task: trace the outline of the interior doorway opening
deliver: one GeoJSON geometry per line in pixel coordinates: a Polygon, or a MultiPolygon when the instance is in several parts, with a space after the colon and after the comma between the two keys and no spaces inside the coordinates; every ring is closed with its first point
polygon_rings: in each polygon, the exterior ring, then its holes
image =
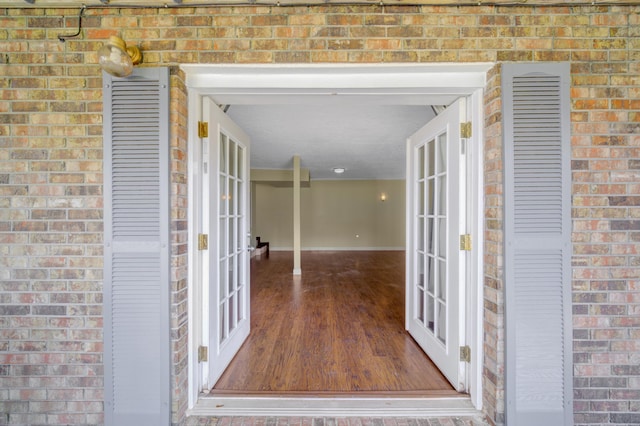
{"type": "MultiPolygon", "coordinates": [[[[412,67],[403,68],[371,67],[329,69],[325,67],[313,67],[309,69],[280,69],[280,80],[270,87],[254,87],[249,91],[246,85],[255,86],[261,75],[260,67],[242,67],[242,72],[231,73],[228,67],[215,68],[187,67],[187,83],[190,88],[190,120],[194,124],[202,115],[201,98],[207,96],[217,97],[216,103],[228,103],[232,100],[250,99],[253,104],[257,97],[264,96],[264,101],[273,101],[273,95],[283,101],[283,97],[309,96],[309,92],[327,93],[327,85],[331,86],[328,93],[332,96],[336,94],[335,83],[352,101],[354,96],[376,97],[387,101],[392,97],[412,98],[445,96],[456,98],[464,94],[471,97],[470,110],[479,130],[481,90],[488,65],[475,65],[457,75],[457,83],[448,80],[455,74],[449,70],[419,69],[412,67]],[[308,86],[303,90],[295,87],[281,88],[291,84],[291,72],[308,80],[308,86]],[[238,81],[208,82],[207,77],[217,72],[238,81]],[[407,87],[397,87],[398,74],[407,72],[400,81],[407,87]],[[407,77],[416,78],[420,83],[408,81],[407,77]],[[424,79],[424,72],[428,72],[430,79],[424,79]],[[371,80],[363,87],[362,80],[371,80]],[[427,88],[420,86],[430,84],[427,88]]],[[[198,286],[198,263],[201,256],[194,249],[190,271],[190,335],[192,351],[190,358],[190,405],[193,413],[203,414],[202,410],[223,406],[232,411],[234,403],[241,412],[247,413],[247,409],[264,410],[273,414],[274,406],[264,407],[274,402],[264,398],[259,401],[251,400],[245,396],[232,401],[226,400],[224,404],[212,404],[212,400],[202,397],[201,391],[213,385],[206,382],[206,363],[197,362],[198,347],[202,346],[203,313],[199,305],[200,296],[198,286]]],[[[466,339],[476,350],[469,373],[469,391],[471,398],[466,404],[452,401],[424,401],[417,398],[411,398],[412,409],[404,405],[403,416],[414,409],[423,414],[427,411],[446,409],[448,413],[460,414],[460,411],[479,409],[481,404],[481,385],[480,374],[482,357],[480,352],[481,321],[477,321],[480,312],[479,305],[481,290],[481,280],[473,279],[474,286],[467,294],[469,308],[472,312],[471,321],[476,326],[469,328],[466,339]]],[[[197,215],[203,201],[198,199],[199,188],[190,188],[191,223],[190,232],[192,237],[197,236],[197,225],[203,219],[197,215]]],[[[297,413],[310,402],[297,399],[287,402],[280,398],[277,403],[278,414],[297,413]]],[[[347,402],[332,397],[332,404],[350,415],[356,415],[355,400],[347,402]]],[[[191,136],[189,153],[197,158],[199,145],[196,135],[191,136]]],[[[407,403],[399,397],[384,404],[388,413],[393,412],[393,405],[407,403]]],[[[476,255],[471,274],[478,277],[481,269],[480,256],[476,255]]],[[[478,216],[480,202],[476,193],[476,198],[472,203],[478,216]]],[[[479,229],[479,216],[472,220],[476,233],[479,229]]],[[[222,410],[211,410],[210,415],[221,414],[222,410]]],[[[200,177],[195,171],[192,175],[196,183],[200,177]]],[[[480,164],[475,164],[476,173],[480,175],[480,164]]],[[[477,142],[481,140],[481,132],[477,133],[477,142]]],[[[435,101],[439,104],[447,104],[442,101],[435,101]]],[[[376,403],[372,400],[363,403],[376,403]]]]}

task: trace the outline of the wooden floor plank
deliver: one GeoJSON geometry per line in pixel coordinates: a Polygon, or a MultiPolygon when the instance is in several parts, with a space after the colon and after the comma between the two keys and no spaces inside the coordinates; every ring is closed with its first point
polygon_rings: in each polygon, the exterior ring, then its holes
{"type": "Polygon", "coordinates": [[[302,256],[302,277],[293,277],[293,253],[272,251],[269,257],[252,260],[251,305],[251,335],[213,389],[213,393],[259,393],[263,392],[333,394],[356,392],[361,393],[390,393],[455,394],[448,382],[404,329],[404,253],[399,251],[353,252],[304,252],[302,256]]]}

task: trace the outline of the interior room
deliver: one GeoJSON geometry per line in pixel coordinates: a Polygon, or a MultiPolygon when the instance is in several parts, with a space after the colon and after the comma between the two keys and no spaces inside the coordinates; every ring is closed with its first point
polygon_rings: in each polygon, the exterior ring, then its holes
{"type": "Polygon", "coordinates": [[[448,382],[404,329],[405,217],[406,139],[436,115],[434,107],[421,105],[232,105],[221,107],[250,137],[252,178],[251,236],[269,244],[269,253],[252,257],[251,295],[252,333],[212,391],[220,393],[300,392],[329,393],[374,393],[378,391],[429,394],[455,394],[448,382]],[[260,170],[291,170],[293,155],[298,155],[308,177],[301,187],[301,220],[302,276],[295,277],[291,272],[293,241],[293,184],[287,174],[279,181],[261,180],[260,170]],[[334,325],[348,322],[347,328],[334,325]]]}
{"type": "MultiPolygon", "coordinates": [[[[308,170],[309,181],[303,183],[301,188],[302,228],[302,250],[354,249],[359,250],[404,249],[405,221],[405,195],[406,139],[435,116],[432,106],[416,105],[371,105],[334,102],[329,104],[235,105],[226,107],[227,113],[251,138],[251,168],[262,170],[292,170],[292,156],[299,155],[302,169],[308,170]]],[[[292,250],[292,181],[268,182],[252,177],[254,194],[252,194],[252,234],[270,242],[271,250],[292,250]]]]}

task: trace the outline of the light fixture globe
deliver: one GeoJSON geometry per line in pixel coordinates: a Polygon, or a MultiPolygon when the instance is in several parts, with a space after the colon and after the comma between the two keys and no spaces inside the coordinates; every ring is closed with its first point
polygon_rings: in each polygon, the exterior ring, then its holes
{"type": "Polygon", "coordinates": [[[133,72],[133,66],[141,62],[142,56],[138,46],[133,46],[127,47],[125,42],[122,38],[115,36],[110,36],[109,41],[98,50],[98,60],[99,64],[104,71],[116,77],[125,77],[129,75],[133,72]]]}

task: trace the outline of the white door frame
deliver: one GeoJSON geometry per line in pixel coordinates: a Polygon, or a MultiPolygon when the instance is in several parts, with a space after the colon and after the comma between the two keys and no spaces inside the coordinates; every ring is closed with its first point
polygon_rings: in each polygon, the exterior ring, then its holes
{"type": "MultiPolygon", "coordinates": [[[[460,96],[470,97],[468,116],[472,120],[473,134],[469,144],[472,150],[471,174],[473,183],[471,204],[471,232],[475,239],[470,267],[467,293],[467,333],[465,340],[471,348],[472,359],[467,380],[471,402],[477,411],[482,408],[483,322],[482,308],[483,304],[483,166],[483,90],[486,80],[486,73],[494,64],[482,63],[478,64],[455,64],[289,65],[182,65],[181,69],[185,72],[188,91],[188,204],[189,271],[188,276],[188,345],[189,351],[188,368],[188,407],[191,413],[203,414],[199,396],[202,389],[211,385],[206,382],[202,365],[197,360],[198,347],[204,344],[202,339],[204,318],[201,306],[202,289],[197,284],[199,280],[198,273],[202,260],[202,252],[197,251],[197,238],[202,208],[200,199],[202,179],[200,168],[200,140],[197,135],[198,121],[202,119],[202,96],[211,96],[221,104],[288,104],[294,99],[316,104],[338,102],[419,105],[447,105],[460,96]]],[[[271,414],[282,414],[270,408],[267,412],[271,414]]],[[[214,411],[210,415],[221,414],[214,411]]]]}

